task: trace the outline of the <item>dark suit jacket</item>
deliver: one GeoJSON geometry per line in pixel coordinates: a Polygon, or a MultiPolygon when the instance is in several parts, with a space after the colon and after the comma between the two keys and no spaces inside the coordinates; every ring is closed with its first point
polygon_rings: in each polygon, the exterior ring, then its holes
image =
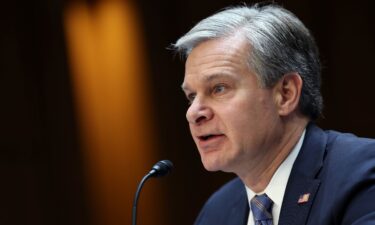
{"type": "MultiPolygon", "coordinates": [[[[309,124],[302,147],[292,169],[286,189],[279,219],[279,225],[347,225],[351,224],[360,225],[375,225],[375,140],[355,137],[354,135],[322,130],[313,124],[309,124]],[[309,200],[304,203],[298,203],[300,196],[309,193],[309,200]]],[[[248,201],[244,185],[237,177],[214,193],[206,203],[196,221],[194,225],[246,225],[249,211],[248,201]]]]}

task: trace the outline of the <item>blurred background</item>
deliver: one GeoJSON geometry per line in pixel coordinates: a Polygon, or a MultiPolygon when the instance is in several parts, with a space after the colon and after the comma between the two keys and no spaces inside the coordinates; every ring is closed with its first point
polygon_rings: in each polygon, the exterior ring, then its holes
{"type": "MultiPolygon", "coordinates": [[[[181,225],[192,224],[201,207],[209,195],[234,175],[221,173],[209,173],[204,170],[188,130],[185,114],[187,103],[180,88],[184,72],[184,62],[167,48],[200,20],[227,6],[244,2],[224,0],[207,1],[197,0],[182,1],[110,0],[37,0],[31,1],[14,0],[2,2],[0,9],[0,98],[1,102],[0,119],[0,225],[121,225],[130,224],[133,198],[138,182],[154,163],[162,159],[170,159],[176,166],[171,176],[160,179],[150,179],[144,187],[139,203],[138,224],[181,225]]],[[[319,0],[281,0],[277,2],[295,13],[313,33],[320,48],[323,67],[323,94],[325,98],[324,118],[318,121],[320,127],[354,133],[361,136],[375,137],[374,76],[373,70],[375,46],[375,38],[373,4],[370,0],[361,1],[319,0]]],[[[256,1],[246,1],[250,5],[256,1]]]]}

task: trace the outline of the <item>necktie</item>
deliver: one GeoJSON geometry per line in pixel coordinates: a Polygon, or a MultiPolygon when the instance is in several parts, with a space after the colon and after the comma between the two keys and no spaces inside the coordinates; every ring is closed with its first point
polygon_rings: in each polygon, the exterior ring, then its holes
{"type": "Polygon", "coordinates": [[[263,195],[257,195],[253,198],[252,198],[250,202],[251,208],[253,214],[255,225],[273,225],[272,212],[272,207],[273,203],[271,199],[265,194],[261,194],[263,195]]]}

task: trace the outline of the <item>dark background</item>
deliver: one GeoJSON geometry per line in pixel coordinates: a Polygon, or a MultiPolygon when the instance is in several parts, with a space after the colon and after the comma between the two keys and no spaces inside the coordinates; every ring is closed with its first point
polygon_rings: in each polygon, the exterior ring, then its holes
{"type": "MultiPolygon", "coordinates": [[[[0,119],[0,224],[20,225],[91,224],[89,208],[87,204],[78,131],[72,94],[72,87],[64,37],[62,14],[67,1],[57,0],[43,0],[27,1],[15,0],[3,2],[0,8],[0,98],[1,102],[0,119]]],[[[240,2],[219,0],[211,1],[194,0],[186,1],[152,1],[140,0],[135,2],[139,11],[145,39],[151,77],[149,78],[155,114],[153,118],[158,128],[157,136],[161,146],[160,158],[170,158],[176,166],[173,175],[164,180],[169,196],[166,200],[169,214],[169,224],[192,224],[202,205],[211,193],[233,175],[227,174],[206,172],[201,165],[198,154],[190,137],[185,117],[187,105],[180,88],[183,77],[184,63],[167,48],[197,22],[222,8],[240,2]]],[[[325,103],[324,118],[317,122],[323,128],[351,132],[361,136],[375,137],[375,111],[373,96],[375,77],[373,71],[374,62],[375,40],[373,4],[370,0],[346,3],[338,0],[311,0],[307,1],[285,0],[278,2],[296,14],[313,33],[320,49],[323,68],[323,92],[325,103]]],[[[96,1],[89,1],[90,5],[96,1]]]]}

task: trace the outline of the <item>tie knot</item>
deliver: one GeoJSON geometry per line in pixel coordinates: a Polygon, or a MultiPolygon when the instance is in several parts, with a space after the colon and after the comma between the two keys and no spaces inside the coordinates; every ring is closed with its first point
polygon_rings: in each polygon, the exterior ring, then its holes
{"type": "Polygon", "coordinates": [[[252,212],[253,212],[254,219],[256,222],[259,221],[265,221],[263,222],[270,221],[271,223],[269,224],[272,224],[272,208],[273,202],[266,194],[261,194],[263,195],[257,195],[253,198],[251,199],[250,203],[252,212]]]}

